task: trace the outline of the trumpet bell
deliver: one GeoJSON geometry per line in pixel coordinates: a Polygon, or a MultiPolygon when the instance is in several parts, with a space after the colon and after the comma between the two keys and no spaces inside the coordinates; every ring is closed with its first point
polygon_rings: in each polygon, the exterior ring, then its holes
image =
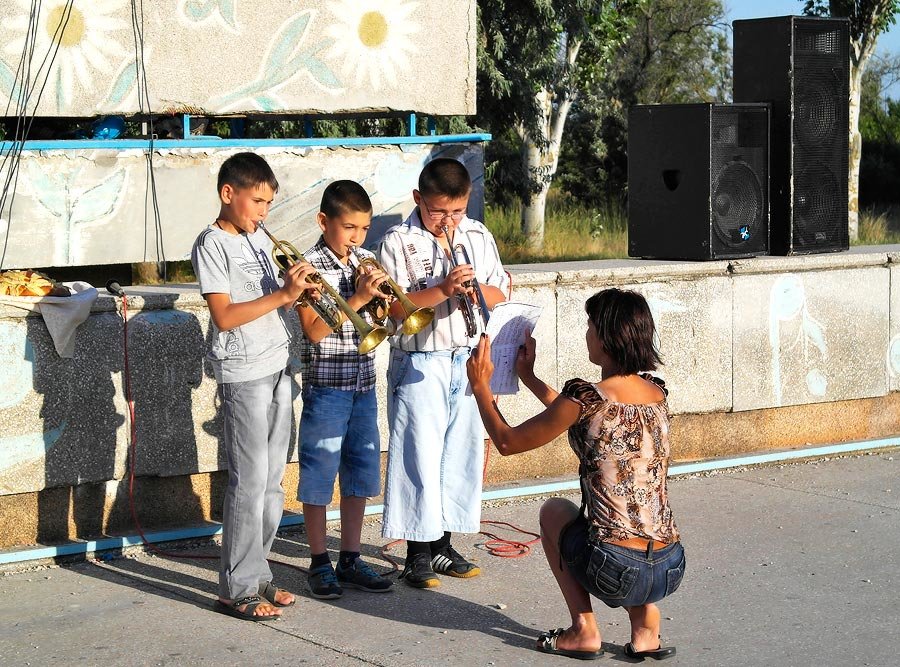
{"type": "Polygon", "coordinates": [[[377,346],[388,336],[389,332],[385,327],[379,326],[373,326],[366,334],[360,333],[360,342],[358,346],[358,352],[361,354],[366,354],[377,346]]]}
{"type": "Polygon", "coordinates": [[[407,335],[414,335],[430,324],[434,317],[434,309],[430,307],[423,307],[415,310],[407,315],[403,322],[402,328],[402,332],[407,335]]]}

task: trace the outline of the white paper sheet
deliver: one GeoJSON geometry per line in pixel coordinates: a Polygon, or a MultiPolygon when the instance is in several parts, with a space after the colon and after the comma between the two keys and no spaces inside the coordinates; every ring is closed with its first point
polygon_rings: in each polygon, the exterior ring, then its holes
{"type": "Polygon", "coordinates": [[[486,329],[491,341],[492,360],[494,371],[491,382],[492,393],[496,395],[516,394],[519,389],[519,383],[515,368],[515,362],[519,347],[524,341],[525,333],[534,329],[541,312],[541,307],[519,302],[502,302],[493,307],[486,329]]]}

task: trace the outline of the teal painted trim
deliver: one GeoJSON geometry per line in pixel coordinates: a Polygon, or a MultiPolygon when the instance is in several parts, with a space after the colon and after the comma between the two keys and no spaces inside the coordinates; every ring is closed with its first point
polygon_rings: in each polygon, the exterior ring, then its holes
{"type": "MultiPolygon", "coordinates": [[[[690,464],[682,464],[669,467],[669,477],[708,471],[783,461],[889,448],[900,447],[900,436],[875,440],[861,441],[727,459],[713,460],[690,464]]],[[[0,552],[0,565],[18,562],[74,555],[82,555],[93,552],[123,548],[129,546],[140,546],[143,542],[139,535],[135,535],[55,546],[0,552]]],[[[580,482],[576,479],[567,481],[524,487],[519,487],[483,492],[482,501],[544,494],[580,489],[580,482]]],[[[152,543],[211,537],[221,532],[221,527],[216,524],[170,531],[146,533],[147,542],[152,543]]],[[[304,524],[303,514],[292,514],[281,519],[280,527],[304,524]]],[[[366,506],[365,515],[382,514],[383,504],[366,506]]],[[[333,520],[341,518],[338,509],[326,513],[326,520],[333,520]]]]}
{"type": "Polygon", "coordinates": [[[408,128],[407,130],[408,136],[416,136],[416,113],[409,113],[408,118],[408,128]]]}
{"type": "MultiPolygon", "coordinates": [[[[152,141],[153,149],[193,148],[219,148],[316,147],[402,145],[488,142],[493,136],[487,133],[453,135],[384,137],[306,138],[278,139],[222,139],[206,136],[181,140],[164,139],[152,141]]],[[[15,142],[0,142],[0,153],[20,149],[24,151],[38,151],[61,150],[69,151],[102,149],[113,150],[139,149],[144,150],[151,148],[151,141],[140,139],[117,139],[113,140],[67,140],[29,141],[19,144],[15,142]]]]}
{"type": "Polygon", "coordinates": [[[191,117],[190,114],[183,114],[183,138],[191,138],[190,121],[191,117]]]}

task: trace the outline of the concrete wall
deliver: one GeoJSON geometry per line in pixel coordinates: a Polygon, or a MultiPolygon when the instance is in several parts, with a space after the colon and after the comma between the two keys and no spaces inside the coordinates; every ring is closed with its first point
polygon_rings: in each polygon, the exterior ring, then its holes
{"type": "Polygon", "coordinates": [[[40,12],[31,16],[29,1],[0,0],[0,98],[17,99],[22,87],[16,75],[33,21],[32,88],[47,84],[38,104],[36,91],[27,108],[38,116],[85,117],[107,114],[165,113],[234,114],[258,112],[317,113],[394,109],[441,115],[475,113],[476,1],[424,2],[413,0],[387,0],[376,3],[341,0],[173,0],[138,3],[138,21],[133,23],[130,0],[87,0],[74,2],[68,15],[62,2],[40,2],[40,12]],[[38,74],[38,67],[48,53],[56,58],[38,74]],[[135,48],[136,34],[142,35],[142,46],[135,48]]]}
{"type": "MultiPolygon", "coordinates": [[[[466,164],[474,183],[469,215],[483,220],[483,144],[475,143],[421,143],[394,145],[292,147],[286,146],[178,148],[155,151],[152,164],[159,221],[158,225],[148,184],[148,162],[143,150],[102,149],[88,150],[24,151],[19,159],[16,192],[0,215],[0,238],[9,235],[3,251],[3,268],[51,267],[187,259],[199,230],[215,218],[219,205],[215,179],[222,162],[236,152],[250,149],[268,159],[281,185],[268,219],[268,228],[280,238],[291,241],[301,252],[315,242],[320,231],[314,221],[324,188],[335,179],[353,179],[362,184],[372,198],[374,211],[373,236],[405,217],[414,206],[412,193],[423,164],[436,157],[454,157],[466,164]]],[[[0,178],[4,178],[13,161],[0,165],[0,178]]],[[[424,142],[448,138],[421,137],[424,142]]]]}
{"type": "MultiPolygon", "coordinates": [[[[807,443],[874,438],[896,433],[900,410],[897,387],[900,368],[897,272],[898,247],[870,247],[839,254],[699,263],[626,260],[511,267],[514,299],[544,307],[537,329],[539,375],[558,386],[570,377],[598,378],[599,370],[586,362],[584,298],[605,286],[625,286],[646,295],[656,318],[674,422],[674,454],[680,460],[801,446],[807,443]]],[[[122,319],[111,296],[100,296],[88,320],[78,330],[74,358],[59,359],[41,317],[0,303],[0,385],[0,546],[129,529],[130,519],[123,511],[129,461],[128,410],[123,397],[122,319]]],[[[129,302],[129,360],[136,418],[135,464],[143,518],[147,525],[176,524],[216,517],[225,462],[220,447],[221,424],[214,379],[202,359],[209,319],[196,285],[176,288],[131,288],[129,302]]],[[[491,460],[488,483],[575,472],[566,444],[559,442],[525,456],[491,460]]],[[[500,407],[513,424],[538,412],[539,402],[525,394],[500,398],[500,407]]],[[[378,348],[379,386],[384,434],[384,385],[387,345],[378,348]]],[[[296,465],[291,465],[285,485],[289,507],[295,507],[296,465]]]]}

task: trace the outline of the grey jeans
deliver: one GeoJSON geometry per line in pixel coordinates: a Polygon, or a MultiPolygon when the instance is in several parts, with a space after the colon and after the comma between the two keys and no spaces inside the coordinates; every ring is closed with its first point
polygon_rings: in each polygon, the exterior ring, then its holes
{"type": "Polygon", "coordinates": [[[273,579],[266,559],[275,537],[283,512],[284,494],[281,484],[284,473],[291,433],[292,407],[290,377],[286,370],[256,380],[218,385],[224,413],[224,437],[229,476],[224,502],[219,588],[220,597],[233,600],[257,594],[260,585],[273,579]]]}

